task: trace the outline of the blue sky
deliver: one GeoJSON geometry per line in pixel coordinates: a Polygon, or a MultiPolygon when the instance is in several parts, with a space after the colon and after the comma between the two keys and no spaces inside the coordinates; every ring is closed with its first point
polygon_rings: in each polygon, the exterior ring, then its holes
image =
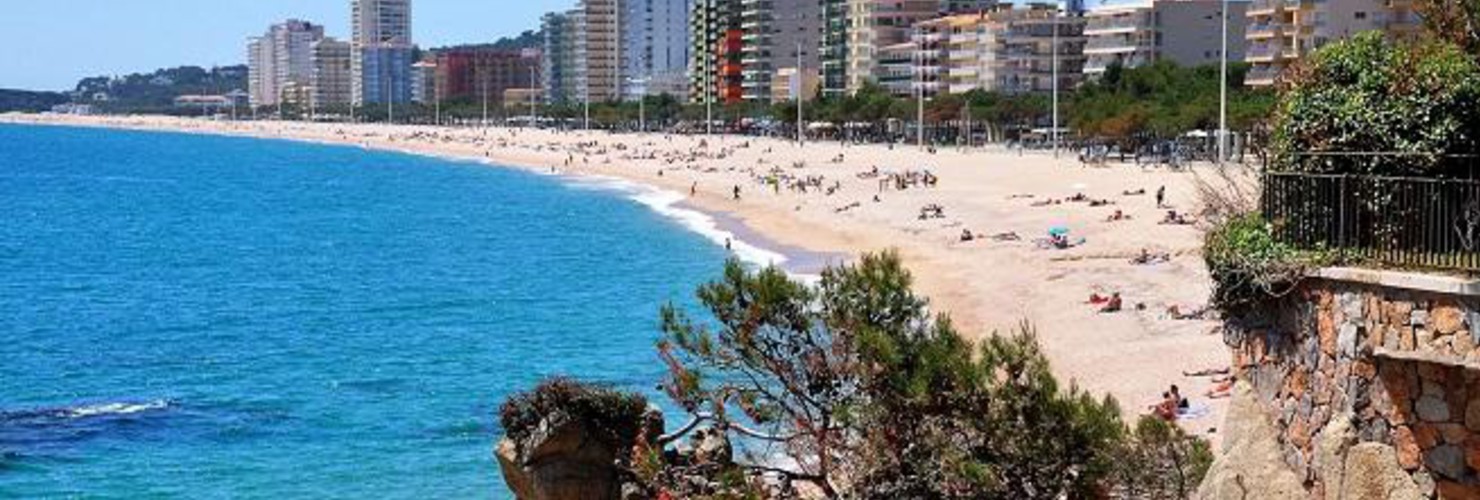
{"type": "MultiPolygon", "coordinates": [[[[348,39],[350,0],[0,0],[5,5],[0,18],[0,88],[47,90],[70,89],[81,77],[130,73],[180,65],[223,65],[244,63],[246,38],[263,32],[269,24],[293,16],[325,25],[329,35],[348,39]]],[[[415,35],[417,43],[424,46],[484,42],[538,27],[538,19],[544,12],[569,8],[576,0],[414,0],[415,35]]]]}
{"type": "MultiPolygon", "coordinates": [[[[349,0],[4,0],[4,15],[0,15],[0,88],[47,90],[70,90],[81,77],[124,74],[180,65],[224,65],[244,63],[246,39],[265,30],[269,24],[292,16],[325,25],[329,35],[348,39],[349,0]]],[[[425,47],[462,43],[485,42],[538,27],[538,19],[544,12],[571,8],[576,0],[414,0],[416,42],[425,47]]]]}

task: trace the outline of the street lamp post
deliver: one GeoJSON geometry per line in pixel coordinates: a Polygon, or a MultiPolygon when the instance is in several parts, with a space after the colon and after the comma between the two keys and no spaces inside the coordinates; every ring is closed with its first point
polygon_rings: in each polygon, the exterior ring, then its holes
{"type": "MultiPolygon", "coordinates": [[[[915,86],[917,91],[917,148],[924,151],[924,111],[925,89],[925,80],[923,66],[916,64],[919,75],[918,81],[915,86]]],[[[923,30],[917,27],[914,31],[922,46],[925,42],[923,34],[923,30]]],[[[918,53],[912,57],[919,58],[918,53]]]]}
{"type": "Polygon", "coordinates": [[[651,77],[631,77],[627,79],[628,83],[641,85],[641,91],[637,93],[639,105],[639,132],[646,132],[645,117],[645,101],[648,94],[648,89],[647,85],[651,82],[651,77]]]}
{"type": "Polygon", "coordinates": [[[797,79],[796,88],[797,112],[797,136],[798,146],[801,147],[805,145],[805,134],[803,114],[804,75],[803,70],[802,43],[798,41],[797,46],[797,68],[795,74],[797,79]]]}
{"type": "Polygon", "coordinates": [[[537,81],[536,71],[534,67],[530,67],[530,87],[531,91],[530,102],[530,127],[535,129],[537,122],[537,113],[536,108],[537,104],[538,92],[536,91],[537,81]]]}
{"type": "Polygon", "coordinates": [[[1051,45],[1052,57],[1052,127],[1051,134],[1053,145],[1053,153],[1055,158],[1059,158],[1060,152],[1059,122],[1059,12],[1056,8],[1052,18],[1052,41],[1051,45]]]}
{"type": "Polygon", "coordinates": [[[709,37],[713,35],[710,16],[713,8],[712,0],[704,6],[704,28],[710,31],[705,34],[705,47],[702,47],[704,63],[704,92],[706,112],[706,135],[713,135],[713,99],[715,91],[712,70],[712,58],[718,54],[717,40],[710,42],[709,37]]]}
{"type": "Polygon", "coordinates": [[[1220,53],[1220,117],[1217,148],[1217,163],[1221,165],[1227,160],[1227,140],[1228,134],[1227,121],[1228,61],[1228,11],[1229,5],[1228,0],[1223,0],[1221,7],[1221,41],[1222,45],[1220,53]]]}

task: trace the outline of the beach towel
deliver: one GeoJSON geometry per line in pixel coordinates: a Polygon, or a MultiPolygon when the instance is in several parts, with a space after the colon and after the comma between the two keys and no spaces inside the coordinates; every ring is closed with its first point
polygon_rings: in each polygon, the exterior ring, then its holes
{"type": "Polygon", "coordinates": [[[1177,415],[1177,420],[1194,420],[1211,415],[1211,408],[1208,404],[1201,402],[1194,402],[1189,404],[1189,408],[1179,409],[1177,415]]]}

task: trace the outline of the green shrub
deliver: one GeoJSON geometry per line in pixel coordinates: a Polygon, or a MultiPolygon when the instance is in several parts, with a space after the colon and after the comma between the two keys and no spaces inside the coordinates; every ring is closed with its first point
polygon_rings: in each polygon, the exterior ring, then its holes
{"type": "Polygon", "coordinates": [[[646,398],[640,395],[627,393],[566,378],[552,378],[541,383],[533,390],[510,396],[500,408],[500,421],[508,437],[517,441],[529,436],[538,426],[542,419],[558,413],[585,423],[598,433],[598,437],[609,443],[632,443],[641,431],[642,418],[647,408],[646,398]]]}
{"type": "Polygon", "coordinates": [[[1329,253],[1320,251],[1301,251],[1274,238],[1272,225],[1256,213],[1249,213],[1234,217],[1210,230],[1205,236],[1204,257],[1214,284],[1212,305],[1229,317],[1239,317],[1293,290],[1310,268],[1331,263],[1335,261],[1329,253]]]}
{"type": "Polygon", "coordinates": [[[1442,177],[1463,173],[1467,160],[1445,157],[1480,152],[1480,62],[1453,45],[1438,41],[1412,44],[1389,41],[1381,33],[1370,32],[1324,47],[1291,74],[1282,91],[1276,113],[1272,142],[1274,171],[1442,177]],[[1312,156],[1308,153],[1344,153],[1398,152],[1404,155],[1312,156]]]}
{"type": "Polygon", "coordinates": [[[1115,465],[1121,490],[1117,492],[1121,498],[1154,499],[1179,499],[1190,498],[1211,467],[1214,457],[1207,441],[1186,434],[1180,427],[1153,416],[1142,416],[1127,439],[1124,448],[1115,465]]]}

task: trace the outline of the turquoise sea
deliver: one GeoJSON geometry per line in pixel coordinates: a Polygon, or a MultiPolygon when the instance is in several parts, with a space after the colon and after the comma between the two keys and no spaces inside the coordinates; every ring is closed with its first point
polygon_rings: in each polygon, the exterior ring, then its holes
{"type": "Polygon", "coordinates": [[[499,434],[496,408],[506,395],[553,374],[570,374],[650,393],[663,372],[654,355],[658,306],[671,300],[692,307],[694,287],[719,273],[726,251],[710,237],[685,228],[686,213],[667,205],[644,206],[642,194],[598,183],[573,182],[517,170],[347,147],[194,135],[0,125],[0,498],[507,498],[491,450],[499,434]]]}

